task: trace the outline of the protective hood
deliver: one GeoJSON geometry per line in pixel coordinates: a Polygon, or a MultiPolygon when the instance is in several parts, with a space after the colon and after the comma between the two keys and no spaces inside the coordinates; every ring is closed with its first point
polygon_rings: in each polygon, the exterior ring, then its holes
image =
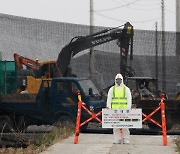
{"type": "Polygon", "coordinates": [[[116,84],[116,79],[120,78],[121,80],[122,78],[122,84],[121,82],[120,86],[124,86],[123,77],[119,72],[115,77],[115,85],[118,86],[117,82],[116,84]]]}

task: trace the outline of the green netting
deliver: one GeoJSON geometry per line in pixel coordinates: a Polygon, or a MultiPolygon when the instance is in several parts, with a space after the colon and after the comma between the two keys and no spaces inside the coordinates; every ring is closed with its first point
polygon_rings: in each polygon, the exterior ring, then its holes
{"type": "Polygon", "coordinates": [[[16,65],[14,61],[0,61],[0,93],[3,94],[11,94],[16,92],[17,86],[17,82],[16,82],[17,80],[16,65]]]}

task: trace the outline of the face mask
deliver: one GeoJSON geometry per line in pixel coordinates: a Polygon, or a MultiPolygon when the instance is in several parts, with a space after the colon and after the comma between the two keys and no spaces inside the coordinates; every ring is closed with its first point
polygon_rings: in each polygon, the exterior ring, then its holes
{"type": "Polygon", "coordinates": [[[119,87],[122,82],[122,80],[118,79],[117,81],[116,79],[116,83],[119,87]]]}

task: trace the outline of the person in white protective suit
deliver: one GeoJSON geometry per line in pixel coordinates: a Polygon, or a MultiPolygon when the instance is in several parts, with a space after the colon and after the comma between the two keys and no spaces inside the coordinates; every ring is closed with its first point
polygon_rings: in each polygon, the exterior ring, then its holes
{"type": "MultiPolygon", "coordinates": [[[[110,88],[108,92],[107,101],[107,108],[118,109],[131,109],[132,103],[132,97],[130,89],[126,86],[125,85],[123,81],[123,78],[121,74],[117,74],[115,78],[115,85],[110,88]]],[[[113,144],[120,144],[122,140],[123,145],[124,144],[129,144],[129,139],[130,133],[128,128],[113,128],[114,140],[113,144]]]]}

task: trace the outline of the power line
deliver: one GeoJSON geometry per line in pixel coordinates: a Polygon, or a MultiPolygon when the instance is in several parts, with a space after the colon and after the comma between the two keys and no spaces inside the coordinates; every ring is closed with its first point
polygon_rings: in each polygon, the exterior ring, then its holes
{"type": "MultiPolygon", "coordinates": [[[[135,4],[133,5],[146,6],[156,6],[160,3],[157,3],[157,0],[156,3],[150,4],[141,4],[137,3],[139,4],[135,4]]],[[[128,1],[125,0],[121,0],[124,1],[126,3],[128,1]]],[[[153,1],[148,1],[151,2],[153,1]]]]}
{"type": "Polygon", "coordinates": [[[148,8],[143,9],[139,8],[134,8],[127,6],[127,8],[134,10],[142,11],[147,10],[145,11],[152,10],[156,10],[160,9],[160,7],[154,8],[150,8],[146,9],[148,8]]]}
{"type": "MultiPolygon", "coordinates": [[[[160,9],[160,6],[155,8],[143,8],[145,9],[139,8],[133,8],[128,5],[129,6],[125,6],[128,8],[134,10],[138,10],[139,11],[144,10],[142,11],[147,10],[145,11],[150,10],[155,10],[160,9]]],[[[144,5],[138,4],[134,4],[132,5],[144,6],[142,7],[147,6],[153,7],[151,6],[153,5],[144,5]]],[[[122,6],[123,5],[118,2],[114,0],[110,0],[117,4],[122,6]]],[[[158,3],[157,3],[152,6],[157,6],[158,3]]],[[[123,0],[121,1],[128,2],[124,0],[123,0]]],[[[100,12],[99,10],[98,12],[100,12]]]]}
{"type": "Polygon", "coordinates": [[[112,20],[116,21],[127,22],[127,21],[119,19],[117,19],[110,17],[104,15],[100,13],[94,12],[96,14],[102,17],[112,20]]]}
{"type": "MultiPolygon", "coordinates": [[[[160,6],[155,8],[150,8],[152,9],[148,8],[150,9],[144,8],[146,9],[138,8],[133,8],[129,6],[126,7],[133,10],[139,10],[137,11],[142,10],[156,10],[162,8],[160,6]]],[[[150,5],[150,4],[145,5],[141,4],[135,4],[133,5],[144,6],[157,6],[159,3],[154,4],[156,3],[150,5]]],[[[172,11],[167,9],[168,8],[164,8],[165,10],[166,11],[170,13],[175,15],[176,13],[172,11]]],[[[120,4],[120,3],[114,0],[110,0],[112,1],[116,3],[116,4],[120,4]]],[[[121,1],[128,2],[124,0],[123,0],[121,1]]]]}
{"type": "Polygon", "coordinates": [[[170,13],[175,15],[176,13],[172,11],[165,8],[165,12],[166,11],[170,13]]]}
{"type": "MultiPolygon", "coordinates": [[[[97,12],[93,12],[96,14],[102,17],[115,21],[127,22],[127,20],[124,20],[110,17],[97,12]]],[[[148,19],[150,20],[136,21],[132,21],[131,19],[131,22],[136,23],[144,23],[148,22],[155,21],[158,19],[161,19],[161,17],[156,17],[158,18],[148,19]]]]}
{"type": "Polygon", "coordinates": [[[95,11],[98,12],[110,11],[118,9],[129,6],[130,5],[131,5],[140,1],[143,1],[141,0],[136,0],[130,3],[125,4],[120,6],[107,9],[97,10],[95,11]]]}
{"type": "MultiPolygon", "coordinates": [[[[117,7],[107,9],[101,10],[96,10],[96,12],[98,12],[111,11],[125,7],[129,8],[129,9],[141,11],[142,9],[142,11],[147,10],[145,11],[149,10],[153,11],[151,10],[156,10],[160,9],[160,7],[152,8],[143,8],[145,9],[139,8],[133,8],[129,6],[133,4],[137,5],[139,4],[134,4],[137,2],[142,0],[137,0],[139,1],[136,0],[136,1],[122,5],[121,5],[117,7]]],[[[111,0],[114,2],[119,5],[121,3],[119,3],[114,0],[111,0]]],[[[157,4],[156,5],[157,7],[157,4]]]]}

